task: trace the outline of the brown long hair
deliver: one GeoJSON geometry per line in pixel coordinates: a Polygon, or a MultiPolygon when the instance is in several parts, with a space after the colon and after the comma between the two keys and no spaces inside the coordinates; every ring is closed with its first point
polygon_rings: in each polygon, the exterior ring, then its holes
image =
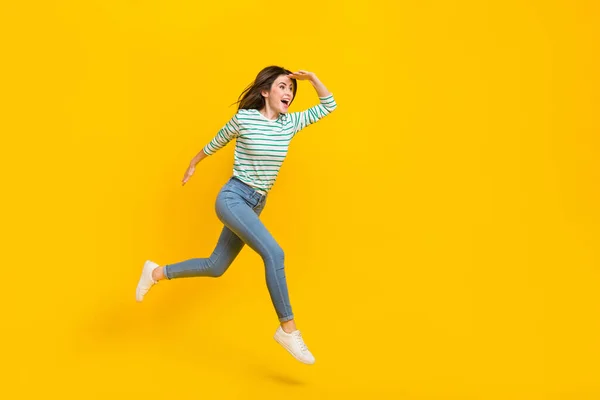
{"type": "MultiPolygon", "coordinates": [[[[253,82],[245,88],[238,98],[238,109],[262,109],[265,105],[265,99],[260,92],[263,90],[269,91],[274,81],[281,75],[291,74],[292,72],[280,66],[268,66],[260,71],[253,82]]],[[[295,98],[297,89],[297,83],[295,79],[292,79],[293,85],[293,95],[292,102],[295,98]]]]}

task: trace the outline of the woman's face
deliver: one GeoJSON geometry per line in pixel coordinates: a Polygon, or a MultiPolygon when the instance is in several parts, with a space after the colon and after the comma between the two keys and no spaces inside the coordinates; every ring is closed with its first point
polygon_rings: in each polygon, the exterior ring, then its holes
{"type": "Polygon", "coordinates": [[[279,75],[273,83],[269,92],[263,90],[262,94],[272,109],[279,111],[279,113],[287,113],[290,104],[293,99],[293,81],[285,75],[279,75]]]}

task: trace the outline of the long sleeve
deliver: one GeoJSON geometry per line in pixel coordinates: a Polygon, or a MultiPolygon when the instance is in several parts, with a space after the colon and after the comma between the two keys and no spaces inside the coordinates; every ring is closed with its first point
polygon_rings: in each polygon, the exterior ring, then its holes
{"type": "Polygon", "coordinates": [[[225,125],[207,145],[203,148],[205,154],[211,155],[227,145],[232,139],[236,138],[239,134],[239,124],[237,118],[237,112],[225,125]]]}
{"type": "Polygon", "coordinates": [[[294,133],[296,133],[326,116],[336,109],[337,105],[332,94],[324,97],[319,97],[320,103],[304,111],[292,113],[289,114],[294,128],[294,133]]]}

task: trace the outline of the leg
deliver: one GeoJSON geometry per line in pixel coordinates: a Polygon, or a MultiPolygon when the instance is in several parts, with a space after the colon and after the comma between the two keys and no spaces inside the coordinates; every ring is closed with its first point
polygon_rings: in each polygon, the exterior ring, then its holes
{"type": "Polygon", "coordinates": [[[224,274],[228,268],[243,248],[244,242],[228,228],[224,226],[216,246],[214,250],[209,258],[195,258],[173,264],[167,265],[158,272],[156,277],[160,278],[161,272],[168,279],[187,277],[197,277],[201,276],[210,277],[218,277],[224,274]]]}
{"type": "Polygon", "coordinates": [[[294,320],[289,297],[284,268],[284,252],[266,228],[255,211],[242,196],[236,193],[230,193],[222,197],[224,198],[217,203],[217,213],[222,221],[241,239],[260,255],[263,260],[265,267],[266,280],[271,299],[279,319],[283,323],[294,320]]]}
{"type": "MultiPolygon", "coordinates": [[[[237,236],[227,225],[227,222],[219,216],[225,225],[223,228],[215,249],[209,258],[196,258],[154,269],[152,277],[156,281],[167,278],[171,279],[183,277],[196,277],[200,276],[213,277],[218,277],[224,274],[245,245],[244,241],[237,236]]],[[[227,196],[223,189],[217,198],[217,212],[227,196]]],[[[253,211],[259,217],[264,207],[264,203],[260,206],[255,208],[253,211]]]]}

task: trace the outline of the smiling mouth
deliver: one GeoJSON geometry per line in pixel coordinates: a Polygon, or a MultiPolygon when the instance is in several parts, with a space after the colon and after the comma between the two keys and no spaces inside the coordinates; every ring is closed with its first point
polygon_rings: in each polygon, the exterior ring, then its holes
{"type": "Polygon", "coordinates": [[[289,106],[289,100],[281,100],[281,102],[288,106],[289,106]]]}

